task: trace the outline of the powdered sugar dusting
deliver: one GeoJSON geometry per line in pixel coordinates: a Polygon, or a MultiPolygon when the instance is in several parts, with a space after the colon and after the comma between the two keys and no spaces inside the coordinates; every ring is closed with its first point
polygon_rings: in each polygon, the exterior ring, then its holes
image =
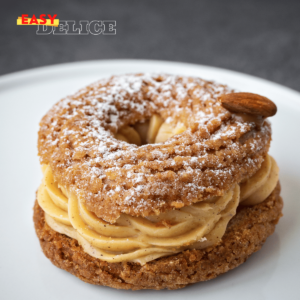
{"type": "Polygon", "coordinates": [[[172,208],[173,201],[188,205],[214,195],[220,195],[235,182],[258,169],[269,144],[270,136],[270,126],[266,123],[259,131],[255,129],[255,124],[238,120],[217,102],[220,95],[232,92],[228,87],[196,78],[181,77],[172,75],[147,74],[117,76],[101,80],[60,101],[42,120],[39,135],[39,152],[42,163],[49,163],[57,180],[62,184],[67,186],[85,202],[89,208],[102,218],[112,222],[123,212],[135,215],[148,215],[172,208]],[[116,139],[114,135],[121,127],[148,119],[154,112],[159,114],[170,124],[182,123],[189,129],[183,133],[173,137],[161,144],[144,145],[140,147],[116,139]],[[239,142],[239,138],[248,132],[253,132],[252,136],[243,144],[239,142]]]}

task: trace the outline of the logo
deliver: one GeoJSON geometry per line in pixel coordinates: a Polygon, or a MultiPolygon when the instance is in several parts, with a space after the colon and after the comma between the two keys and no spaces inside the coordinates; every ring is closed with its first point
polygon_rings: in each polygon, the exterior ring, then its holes
{"type": "Polygon", "coordinates": [[[86,20],[80,20],[78,23],[74,20],[62,20],[56,19],[57,15],[56,14],[52,16],[48,14],[48,19],[46,18],[46,14],[41,14],[38,19],[34,14],[32,17],[28,17],[28,15],[23,15],[17,19],[17,25],[37,25],[36,35],[51,35],[49,34],[57,35],[89,35],[87,34],[98,35],[102,34],[105,35],[116,35],[116,20],[94,20],[90,21],[86,20]]]}
{"type": "Polygon", "coordinates": [[[30,19],[27,14],[22,14],[22,16],[17,18],[17,25],[39,25],[52,26],[56,26],[56,28],[59,24],[59,20],[57,19],[55,19],[57,15],[56,14],[52,16],[49,14],[47,15],[49,19],[46,19],[46,14],[41,14],[39,19],[38,20],[34,14],[33,15],[30,19]]]}

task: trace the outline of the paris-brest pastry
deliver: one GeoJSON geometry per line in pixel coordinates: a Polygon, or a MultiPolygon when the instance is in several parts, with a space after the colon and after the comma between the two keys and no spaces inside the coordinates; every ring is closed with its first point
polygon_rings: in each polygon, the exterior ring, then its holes
{"type": "Polygon", "coordinates": [[[159,74],[135,74],[116,76],[101,80],[58,102],[41,120],[38,138],[38,150],[44,178],[38,190],[34,210],[35,229],[43,251],[53,264],[75,275],[85,282],[122,289],[177,289],[192,283],[211,279],[240,265],[253,253],[260,249],[268,236],[272,234],[280,217],[283,204],[280,196],[279,171],[275,160],[268,154],[271,138],[271,125],[266,119],[276,114],[276,105],[264,96],[248,93],[238,93],[226,86],[198,78],[159,74]]]}

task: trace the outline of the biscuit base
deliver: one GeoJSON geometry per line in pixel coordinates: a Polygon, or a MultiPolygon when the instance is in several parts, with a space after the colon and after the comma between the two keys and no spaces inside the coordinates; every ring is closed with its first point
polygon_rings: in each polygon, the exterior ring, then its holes
{"type": "Polygon", "coordinates": [[[221,242],[215,246],[200,250],[189,250],[173,255],[157,259],[142,266],[137,263],[126,262],[120,263],[109,263],[86,254],[76,240],[54,231],[45,223],[44,212],[35,201],[33,218],[36,232],[45,255],[56,266],[67,271],[88,283],[116,288],[137,290],[144,289],[177,289],[196,282],[210,280],[244,263],[251,254],[259,250],[267,239],[275,230],[275,226],[282,215],[283,200],[280,196],[280,182],[265,201],[252,207],[239,207],[237,213],[229,223],[221,242]]]}

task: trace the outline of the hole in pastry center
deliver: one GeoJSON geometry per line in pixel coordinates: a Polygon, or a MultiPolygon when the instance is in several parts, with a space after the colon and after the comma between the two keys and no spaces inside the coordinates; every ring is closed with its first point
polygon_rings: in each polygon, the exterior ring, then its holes
{"type": "Polygon", "coordinates": [[[183,132],[187,129],[183,123],[179,123],[175,126],[172,124],[166,123],[159,114],[154,114],[150,119],[142,123],[137,123],[132,126],[126,126],[120,129],[115,135],[116,139],[125,141],[131,144],[135,144],[139,146],[147,144],[160,143],[164,142],[171,137],[175,135],[179,134],[183,132]]]}

